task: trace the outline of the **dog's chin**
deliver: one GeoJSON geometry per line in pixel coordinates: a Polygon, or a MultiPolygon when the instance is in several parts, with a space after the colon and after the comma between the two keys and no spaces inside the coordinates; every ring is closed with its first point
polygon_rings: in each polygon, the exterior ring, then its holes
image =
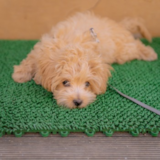
{"type": "Polygon", "coordinates": [[[72,91],[57,91],[54,93],[54,97],[57,101],[57,103],[58,105],[66,107],[71,109],[78,108],[83,108],[85,107],[96,100],[96,95],[93,93],[89,91],[84,91],[86,90],[82,91],[80,91],[82,92],[78,94],[72,91]],[[76,106],[74,102],[74,100],[77,100],[75,99],[79,99],[83,102],[80,105],[76,106]]]}

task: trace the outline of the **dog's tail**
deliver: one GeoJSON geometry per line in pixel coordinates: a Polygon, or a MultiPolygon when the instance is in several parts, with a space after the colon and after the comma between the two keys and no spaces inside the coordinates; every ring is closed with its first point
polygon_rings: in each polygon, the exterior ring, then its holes
{"type": "Polygon", "coordinates": [[[152,41],[152,37],[150,33],[144,24],[143,20],[139,18],[127,18],[123,19],[121,22],[120,20],[120,25],[121,25],[132,33],[135,38],[145,38],[149,41],[151,42],[152,41]]]}

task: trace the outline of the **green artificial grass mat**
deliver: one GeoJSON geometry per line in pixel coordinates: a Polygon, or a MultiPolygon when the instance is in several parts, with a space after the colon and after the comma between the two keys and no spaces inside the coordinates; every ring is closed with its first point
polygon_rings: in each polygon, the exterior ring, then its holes
{"type": "MultiPolygon", "coordinates": [[[[27,55],[31,50],[37,41],[20,41],[1,40],[0,43],[0,136],[7,134],[15,134],[18,138],[27,132],[39,132],[43,136],[47,136],[51,133],[58,133],[65,137],[71,132],[84,132],[89,136],[93,136],[95,132],[102,132],[107,136],[111,136],[116,131],[125,131],[130,132],[133,136],[137,136],[141,133],[149,132],[153,136],[157,136],[160,130],[160,116],[145,109],[129,100],[122,97],[109,87],[107,89],[106,93],[98,96],[96,101],[85,108],[81,109],[70,109],[58,106],[55,99],[52,97],[52,93],[45,90],[42,86],[38,85],[32,80],[26,83],[20,84],[13,81],[11,77],[13,70],[13,65],[19,64],[27,55]]],[[[114,69],[112,76],[109,80],[109,83],[125,94],[135,98],[144,103],[160,110],[160,59],[155,61],[150,62],[134,60],[134,61],[121,65],[116,64],[112,65],[114,69]]],[[[160,57],[160,38],[154,38],[151,44],[144,40],[142,42],[153,47],[160,57]]]]}

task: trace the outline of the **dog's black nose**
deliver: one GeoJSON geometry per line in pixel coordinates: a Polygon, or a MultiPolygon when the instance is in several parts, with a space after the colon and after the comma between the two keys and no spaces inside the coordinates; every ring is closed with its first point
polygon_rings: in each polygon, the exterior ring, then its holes
{"type": "Polygon", "coordinates": [[[81,105],[82,104],[82,100],[78,99],[74,100],[73,101],[73,102],[77,107],[81,105]]]}

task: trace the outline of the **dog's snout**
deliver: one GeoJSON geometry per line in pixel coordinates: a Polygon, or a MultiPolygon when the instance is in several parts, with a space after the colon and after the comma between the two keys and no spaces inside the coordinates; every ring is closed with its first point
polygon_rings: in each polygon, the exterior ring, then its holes
{"type": "Polygon", "coordinates": [[[81,105],[82,104],[82,100],[78,99],[74,99],[76,100],[73,100],[73,102],[77,107],[81,105]]]}

